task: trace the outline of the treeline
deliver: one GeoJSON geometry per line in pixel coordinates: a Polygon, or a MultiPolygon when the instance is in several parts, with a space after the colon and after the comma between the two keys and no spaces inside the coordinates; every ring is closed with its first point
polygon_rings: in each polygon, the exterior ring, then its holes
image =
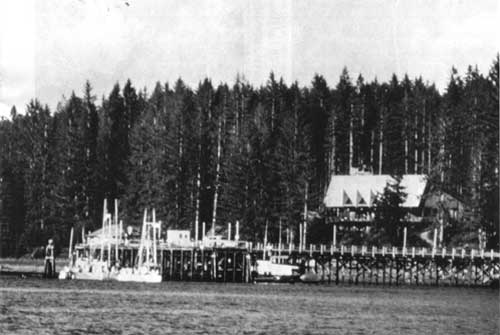
{"type": "Polygon", "coordinates": [[[306,201],[309,211],[322,212],[322,202],[331,174],[347,174],[353,166],[385,174],[421,173],[430,175],[433,187],[449,192],[472,206],[475,212],[463,226],[472,231],[482,226],[491,237],[498,228],[498,119],[498,54],[489,73],[484,75],[471,66],[462,78],[454,68],[444,95],[423,79],[397,78],[394,74],[388,83],[366,82],[361,75],[354,80],[345,68],[337,84],[331,88],[322,76],[316,74],[309,87],[301,87],[296,83],[289,86],[271,74],[265,86],[256,88],[238,78],[232,87],[205,79],[193,90],[180,79],[173,85],[157,83],[152,92],[135,88],[129,80],[122,88],[117,83],[109,95],[99,100],[93,95],[91,84],[87,82],[81,97],[74,93],[62,101],[53,112],[36,100],[27,105],[25,113],[19,115],[13,107],[11,118],[0,121],[1,221],[8,222],[17,254],[32,246],[44,244],[49,236],[65,243],[71,226],[93,230],[100,226],[103,198],[120,199],[120,210],[127,224],[139,223],[144,207],[155,207],[159,218],[170,227],[194,228],[195,222],[221,226],[239,219],[242,239],[261,239],[267,223],[271,240],[278,234],[278,222],[297,232],[306,201]]]}

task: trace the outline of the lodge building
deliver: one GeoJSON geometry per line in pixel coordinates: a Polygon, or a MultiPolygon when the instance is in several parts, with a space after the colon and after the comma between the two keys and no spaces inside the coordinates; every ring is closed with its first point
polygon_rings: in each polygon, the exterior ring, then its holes
{"type": "MultiPolygon", "coordinates": [[[[349,175],[332,175],[324,200],[327,222],[347,227],[352,226],[360,228],[371,225],[375,217],[375,209],[374,204],[377,196],[383,193],[384,189],[388,183],[394,183],[395,179],[390,175],[375,175],[364,172],[359,172],[349,175]]],[[[422,174],[407,174],[402,176],[401,185],[406,196],[402,206],[406,210],[405,223],[431,223],[443,217],[444,210],[447,218],[460,219],[463,215],[466,206],[463,202],[447,193],[434,191],[430,188],[427,176],[422,174]]]]}

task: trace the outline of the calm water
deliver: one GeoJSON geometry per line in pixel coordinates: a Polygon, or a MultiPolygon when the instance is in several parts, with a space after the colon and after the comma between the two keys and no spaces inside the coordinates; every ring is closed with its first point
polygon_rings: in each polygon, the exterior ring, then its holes
{"type": "Polygon", "coordinates": [[[400,288],[306,285],[259,285],[184,283],[171,282],[159,284],[127,284],[111,282],[64,281],[0,277],[0,334],[242,334],[499,334],[499,291],[492,289],[413,287],[400,288]]]}

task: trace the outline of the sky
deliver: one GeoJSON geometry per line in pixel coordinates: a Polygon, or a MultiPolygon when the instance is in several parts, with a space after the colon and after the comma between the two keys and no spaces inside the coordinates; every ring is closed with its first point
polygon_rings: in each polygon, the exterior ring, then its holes
{"type": "Polygon", "coordinates": [[[22,113],[30,99],[37,98],[52,109],[73,91],[82,94],[85,81],[89,80],[97,96],[108,95],[116,81],[123,84],[129,77],[136,88],[146,87],[151,91],[157,81],[173,83],[180,77],[193,88],[207,76],[216,84],[223,82],[233,84],[238,73],[254,86],[265,84],[271,71],[289,83],[298,81],[301,86],[309,86],[315,73],[323,75],[331,87],[336,85],[343,67],[347,67],[354,81],[360,72],[366,80],[387,81],[395,72],[400,78],[406,73],[412,78],[421,76],[444,92],[453,65],[464,75],[469,64],[476,65],[483,74],[488,72],[500,46],[500,6],[498,0],[431,0],[425,1],[361,0],[231,0],[223,1],[117,0],[1,0],[0,5],[0,116],[8,116],[13,105],[22,113]]]}

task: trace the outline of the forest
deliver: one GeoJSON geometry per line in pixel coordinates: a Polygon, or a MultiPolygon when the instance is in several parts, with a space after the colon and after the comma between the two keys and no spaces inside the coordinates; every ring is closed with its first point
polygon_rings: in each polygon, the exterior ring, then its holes
{"type": "Polygon", "coordinates": [[[196,222],[223,227],[229,222],[239,221],[241,238],[254,241],[262,239],[265,225],[269,226],[270,239],[277,236],[279,222],[296,232],[302,219],[306,197],[308,209],[321,219],[324,209],[322,203],[331,174],[349,174],[350,167],[362,167],[376,174],[427,174],[433,189],[445,191],[470,205],[473,210],[455,233],[464,234],[483,229],[489,236],[488,247],[498,247],[499,213],[499,55],[495,56],[489,72],[484,74],[472,65],[462,75],[452,67],[448,83],[442,94],[425,79],[393,76],[388,82],[366,81],[362,75],[352,79],[347,69],[343,70],[336,85],[330,86],[321,75],[315,75],[309,86],[288,85],[271,73],[265,85],[254,87],[239,75],[232,86],[222,83],[216,85],[207,77],[194,88],[189,87],[180,79],[172,83],[158,82],[152,91],[136,87],[128,80],[123,86],[116,82],[108,96],[96,97],[88,81],[81,92],[62,99],[54,110],[37,100],[31,100],[21,113],[12,108],[11,117],[0,120],[0,221],[8,223],[12,254],[22,254],[34,246],[44,245],[49,236],[66,245],[71,227],[90,231],[100,228],[104,198],[119,199],[120,213],[126,225],[139,224],[144,208],[156,208],[157,217],[168,227],[193,229],[196,222]]]}

